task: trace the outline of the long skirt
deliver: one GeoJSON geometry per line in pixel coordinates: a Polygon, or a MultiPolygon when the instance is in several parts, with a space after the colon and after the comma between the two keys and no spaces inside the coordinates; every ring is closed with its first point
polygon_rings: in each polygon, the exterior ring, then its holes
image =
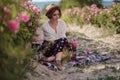
{"type": "Polygon", "coordinates": [[[38,50],[39,51],[43,53],[45,57],[55,56],[58,52],[63,52],[64,47],[65,48],[69,50],[67,51],[74,51],[72,44],[70,44],[66,38],[61,38],[57,40],[56,40],[52,42],[53,41],[48,41],[44,40],[41,46],[38,50]]]}

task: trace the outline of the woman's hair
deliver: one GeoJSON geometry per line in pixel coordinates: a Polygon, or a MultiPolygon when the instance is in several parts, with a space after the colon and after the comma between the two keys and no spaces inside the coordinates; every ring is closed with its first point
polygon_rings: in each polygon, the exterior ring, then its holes
{"type": "Polygon", "coordinates": [[[53,14],[57,9],[59,11],[59,15],[61,18],[61,12],[60,7],[57,6],[53,4],[49,4],[51,5],[46,6],[50,8],[47,9],[46,16],[50,19],[51,19],[53,15],[53,14]],[[52,7],[50,6],[52,5],[52,7]]]}

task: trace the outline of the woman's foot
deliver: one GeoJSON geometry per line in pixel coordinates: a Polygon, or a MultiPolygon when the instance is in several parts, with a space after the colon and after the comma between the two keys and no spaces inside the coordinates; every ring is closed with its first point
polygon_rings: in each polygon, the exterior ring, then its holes
{"type": "Polygon", "coordinates": [[[38,62],[39,61],[44,61],[45,59],[45,58],[43,54],[39,54],[38,62]]]}
{"type": "Polygon", "coordinates": [[[56,60],[56,65],[58,69],[58,70],[62,71],[62,69],[61,60],[56,60]]]}

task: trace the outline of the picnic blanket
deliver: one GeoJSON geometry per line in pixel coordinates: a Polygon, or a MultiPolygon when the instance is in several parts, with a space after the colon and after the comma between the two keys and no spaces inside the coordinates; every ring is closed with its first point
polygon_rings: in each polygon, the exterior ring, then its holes
{"type": "Polygon", "coordinates": [[[69,62],[68,63],[66,67],[68,68],[69,67],[77,66],[84,65],[93,64],[97,62],[100,62],[108,60],[111,58],[110,55],[106,54],[95,54],[93,53],[88,55],[82,56],[76,56],[76,59],[74,59],[69,62]]]}
{"type": "MultiPolygon", "coordinates": [[[[89,50],[87,49],[86,51],[82,51],[82,52],[86,52],[84,53],[86,54],[82,55],[81,54],[81,50],[76,50],[71,58],[71,59],[67,64],[66,68],[69,68],[70,67],[83,65],[92,64],[97,62],[101,62],[107,60],[111,58],[110,55],[106,54],[102,54],[98,53],[99,54],[93,53],[89,50]]],[[[42,62],[40,63],[46,66],[51,70],[56,71],[58,70],[57,67],[54,62],[42,62]]],[[[33,44],[32,47],[36,49],[36,52],[40,46],[40,44],[33,44]]],[[[35,60],[38,60],[38,55],[39,55],[37,51],[34,57],[35,60]]]]}
{"type": "MultiPolygon", "coordinates": [[[[100,62],[108,60],[111,58],[110,55],[106,54],[98,54],[90,53],[92,54],[81,56],[77,56],[73,59],[72,57],[71,60],[66,64],[65,68],[68,68],[76,66],[84,65],[93,64],[97,62],[100,62]]],[[[40,63],[46,66],[51,70],[56,71],[58,70],[56,64],[55,66],[55,62],[42,62],[40,63]]]]}

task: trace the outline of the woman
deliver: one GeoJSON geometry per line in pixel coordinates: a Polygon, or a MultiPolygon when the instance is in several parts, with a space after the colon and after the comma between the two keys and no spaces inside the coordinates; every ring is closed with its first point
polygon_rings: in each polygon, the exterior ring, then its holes
{"type": "Polygon", "coordinates": [[[47,6],[46,9],[46,16],[47,16],[49,20],[44,23],[43,24],[41,27],[41,28],[43,32],[44,40],[40,49],[38,50],[41,51],[44,55],[45,56],[40,59],[41,60],[50,62],[48,61],[56,61],[56,64],[59,70],[62,70],[61,61],[62,60],[63,48],[65,48],[65,47],[69,49],[70,50],[72,50],[72,46],[70,45],[69,44],[67,39],[66,38],[66,25],[64,21],[60,19],[61,15],[62,15],[61,12],[60,8],[54,4],[51,4],[47,6]]]}

